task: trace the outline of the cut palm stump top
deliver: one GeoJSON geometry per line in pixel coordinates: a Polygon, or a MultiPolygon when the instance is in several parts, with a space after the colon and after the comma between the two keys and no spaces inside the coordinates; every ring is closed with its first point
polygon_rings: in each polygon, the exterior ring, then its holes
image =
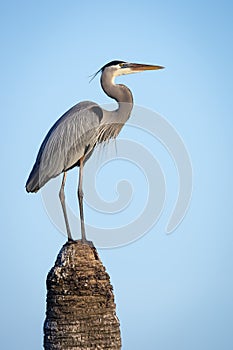
{"type": "Polygon", "coordinates": [[[100,259],[94,246],[84,244],[79,241],[68,241],[62,248],[53,267],[47,277],[47,304],[46,319],[44,325],[44,346],[45,350],[66,350],[89,349],[121,349],[121,342],[119,321],[116,315],[113,291],[110,283],[110,279],[100,259]]]}

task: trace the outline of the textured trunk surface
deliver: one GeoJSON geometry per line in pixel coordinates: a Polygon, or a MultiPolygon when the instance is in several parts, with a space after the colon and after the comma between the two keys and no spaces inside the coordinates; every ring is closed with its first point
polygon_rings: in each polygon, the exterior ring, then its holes
{"type": "Polygon", "coordinates": [[[45,350],[67,350],[90,349],[121,349],[121,342],[119,321],[116,315],[114,297],[109,276],[100,260],[96,250],[93,246],[76,241],[77,242],[67,242],[62,248],[53,267],[47,277],[47,304],[46,319],[44,325],[44,346],[45,350]]]}

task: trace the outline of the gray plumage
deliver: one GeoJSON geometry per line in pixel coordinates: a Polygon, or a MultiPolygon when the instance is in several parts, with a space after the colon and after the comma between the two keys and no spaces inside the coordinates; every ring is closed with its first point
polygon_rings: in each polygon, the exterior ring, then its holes
{"type": "Polygon", "coordinates": [[[79,103],[66,112],[63,116],[59,118],[49,131],[46,136],[40,148],[34,165],[27,181],[26,186],[27,192],[36,192],[51,179],[63,173],[63,179],[61,189],[59,193],[65,220],[68,238],[72,239],[66,212],[64,190],[66,175],[67,171],[76,166],[80,166],[79,189],[78,193],[81,222],[82,240],[86,242],[82,203],[83,196],[82,189],[82,168],[91,155],[96,145],[117,137],[120,131],[130,115],[133,105],[133,99],[131,91],[124,85],[114,83],[114,78],[119,75],[139,72],[145,70],[151,70],[163,68],[159,66],[145,65],[123,62],[125,61],[112,61],[104,66],[95,75],[101,71],[101,84],[103,89],[108,96],[115,99],[118,103],[118,108],[113,111],[107,111],[95,103],[87,101],[79,103]]]}
{"type": "Polygon", "coordinates": [[[41,146],[35,163],[26,184],[26,190],[29,192],[36,192],[51,179],[79,164],[78,161],[85,153],[87,157],[91,151],[92,152],[97,140],[97,130],[100,124],[103,115],[101,108],[91,102],[80,102],[68,111],[52,126],[45,138],[41,146]]]}

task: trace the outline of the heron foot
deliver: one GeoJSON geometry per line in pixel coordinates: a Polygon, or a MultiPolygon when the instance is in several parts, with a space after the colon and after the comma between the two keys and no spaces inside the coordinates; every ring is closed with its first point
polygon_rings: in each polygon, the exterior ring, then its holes
{"type": "Polygon", "coordinates": [[[85,244],[91,247],[94,247],[94,245],[92,241],[89,241],[85,239],[80,239],[76,240],[68,238],[67,243],[72,244],[78,243],[85,244]]]}
{"type": "Polygon", "coordinates": [[[85,244],[91,247],[95,247],[94,246],[93,242],[88,240],[84,238],[77,240],[77,242],[82,242],[80,243],[85,244]]]}

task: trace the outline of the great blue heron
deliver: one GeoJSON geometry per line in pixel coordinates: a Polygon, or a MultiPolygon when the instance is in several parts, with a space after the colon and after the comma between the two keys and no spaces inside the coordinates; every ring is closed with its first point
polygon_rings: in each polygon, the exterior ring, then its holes
{"type": "Polygon", "coordinates": [[[108,141],[117,137],[121,129],[129,117],[133,106],[133,97],[129,88],[124,85],[114,83],[115,77],[126,74],[136,73],[147,70],[157,70],[164,67],[156,65],[149,65],[132,63],[115,60],[104,65],[94,76],[101,72],[101,85],[105,93],[118,102],[118,108],[113,111],[107,111],[95,103],[87,101],[78,103],[69,110],[56,121],[47,134],[40,148],[34,165],[27,181],[26,186],[27,192],[36,192],[51,179],[63,173],[63,177],[60,190],[59,195],[64,216],[68,239],[72,241],[72,237],[66,210],[64,189],[67,171],[76,166],[80,166],[78,189],[78,195],[81,225],[82,242],[86,242],[83,208],[83,193],[82,189],[83,171],[84,162],[88,160],[97,144],[108,141]]]}

